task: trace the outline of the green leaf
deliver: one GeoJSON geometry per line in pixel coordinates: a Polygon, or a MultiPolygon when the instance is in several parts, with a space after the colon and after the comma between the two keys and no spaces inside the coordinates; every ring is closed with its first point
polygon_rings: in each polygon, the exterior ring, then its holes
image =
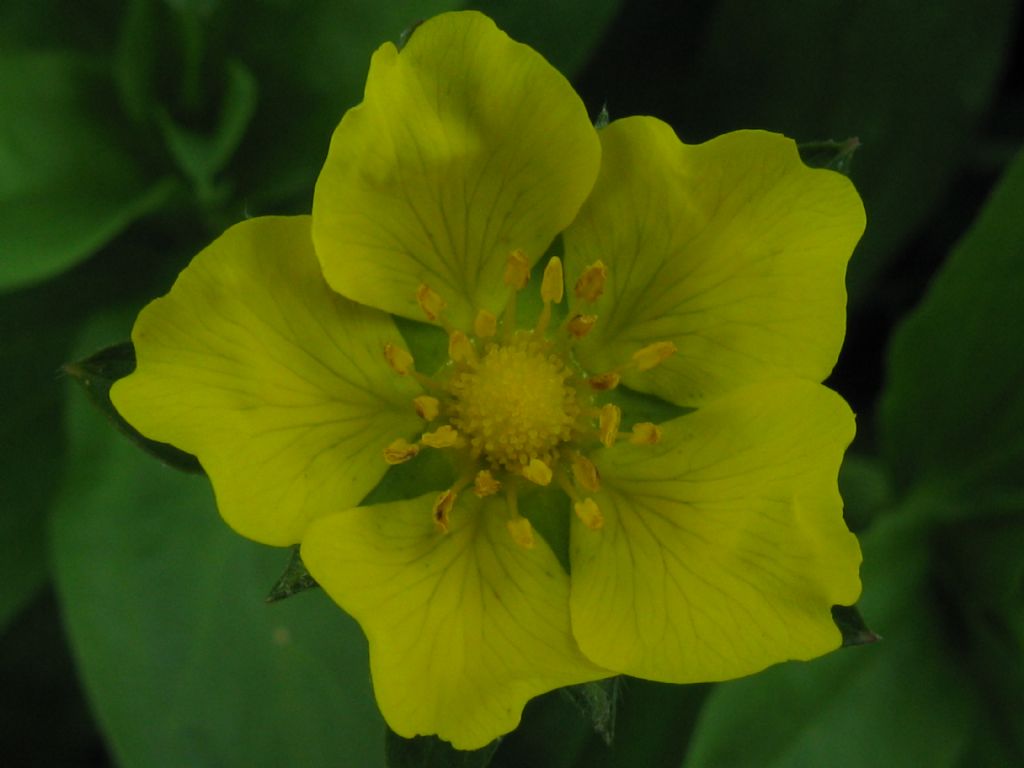
{"type": "Polygon", "coordinates": [[[701,30],[695,60],[676,83],[653,77],[648,88],[636,83],[649,111],[664,102],[679,115],[665,115],[691,143],[732,128],[755,126],[802,138],[857,135],[862,143],[851,176],[864,199],[869,226],[850,266],[848,284],[852,305],[870,298],[873,282],[891,257],[918,230],[953,183],[969,155],[969,143],[993,95],[1012,36],[1014,14],[1018,4],[1012,0],[863,0],[853,3],[800,0],[784,4],[724,0],[715,4],[701,30]]]}
{"type": "Polygon", "coordinates": [[[161,206],[175,190],[171,180],[153,181],[119,143],[107,117],[117,111],[106,70],[91,58],[65,53],[15,53],[0,55],[0,104],[4,104],[4,118],[0,123],[0,237],[5,253],[0,262],[0,292],[28,285],[61,272],[90,255],[134,221],[161,206]]]}
{"type": "Polygon", "coordinates": [[[498,739],[480,750],[460,751],[434,736],[419,736],[409,739],[403,738],[387,728],[385,746],[386,762],[387,768],[486,768],[490,763],[499,744],[498,739]]]}
{"type": "Polygon", "coordinates": [[[0,297],[0,368],[4,373],[0,377],[0,463],[3,467],[0,489],[0,633],[46,581],[49,571],[45,535],[48,510],[56,485],[65,468],[61,390],[57,382],[58,367],[67,347],[64,337],[66,323],[61,311],[51,305],[67,297],[46,287],[0,297]]]}
{"type": "Polygon", "coordinates": [[[704,707],[685,766],[705,768],[754,765],[772,768],[826,765],[832,768],[860,768],[865,765],[915,768],[926,765],[935,768],[957,765],[975,731],[979,702],[970,677],[963,672],[958,638],[947,636],[944,615],[933,599],[927,529],[920,511],[907,510],[881,517],[862,540],[864,554],[862,611],[884,636],[885,641],[869,646],[838,651],[811,662],[790,662],[745,679],[718,685],[704,707]]]}
{"type": "Polygon", "coordinates": [[[954,492],[970,503],[962,506],[964,515],[983,508],[975,495],[1024,491],[1024,322],[1021,311],[1024,277],[1024,155],[1019,153],[975,223],[951,254],[920,305],[895,333],[888,354],[888,380],[881,406],[882,450],[902,493],[914,486],[927,486],[936,497],[954,492]]]}
{"type": "Polygon", "coordinates": [[[113,383],[134,371],[136,363],[135,351],[131,342],[124,342],[99,351],[82,360],[64,365],[62,370],[75,380],[84,390],[93,404],[107,417],[111,424],[138,446],[167,465],[185,472],[202,473],[202,468],[197,458],[171,445],[147,439],[124,419],[112,404],[109,394],[113,383]]]}
{"type": "Polygon", "coordinates": [[[265,589],[278,570],[282,552],[241,539],[220,520],[206,479],[167,471],[118,437],[77,392],[70,392],[69,407],[73,462],[57,506],[52,531],[55,574],[67,629],[79,665],[82,682],[117,763],[127,768],[193,766],[252,768],[262,766],[380,766],[383,762],[383,724],[371,697],[366,643],[358,627],[319,590],[271,606],[264,603],[265,589]]]}
{"type": "Polygon", "coordinates": [[[299,547],[293,547],[289,561],[284,571],[273,586],[265,599],[269,603],[275,602],[320,586],[306,568],[301,557],[299,547]]]}
{"type": "Polygon", "coordinates": [[[997,512],[989,516],[974,515],[968,520],[944,527],[936,538],[936,563],[937,579],[943,599],[951,607],[952,621],[963,649],[962,660],[979,686],[987,714],[982,719],[994,728],[990,738],[1018,757],[1003,764],[1019,764],[1024,758],[1024,682],[1024,557],[1024,507],[1018,507],[1015,513],[997,512]]]}
{"type": "Polygon", "coordinates": [[[877,457],[850,452],[844,457],[839,474],[839,486],[844,505],[844,516],[849,527],[855,532],[862,530],[880,513],[890,508],[893,501],[891,483],[887,470],[877,457]]]}
{"type": "Polygon", "coordinates": [[[257,81],[241,62],[228,60],[225,73],[226,83],[217,124],[208,135],[189,130],[177,125],[167,112],[158,112],[158,122],[169,150],[180,168],[192,182],[199,200],[206,203],[216,202],[218,191],[215,183],[216,177],[229,162],[242,139],[255,112],[257,100],[257,81]]]}

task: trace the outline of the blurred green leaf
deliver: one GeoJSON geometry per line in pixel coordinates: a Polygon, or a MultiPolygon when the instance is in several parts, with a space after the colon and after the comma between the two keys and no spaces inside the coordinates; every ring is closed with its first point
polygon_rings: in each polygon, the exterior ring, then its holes
{"type": "Polygon", "coordinates": [[[888,354],[888,381],[881,406],[882,451],[902,492],[915,485],[929,487],[936,497],[952,490],[975,503],[962,506],[965,515],[984,506],[976,496],[1024,489],[1024,316],[1021,311],[1024,275],[1024,152],[1018,155],[970,231],[956,247],[919,306],[895,333],[888,354]]]}
{"type": "MultiPolygon", "coordinates": [[[[849,267],[848,286],[853,305],[865,299],[875,277],[946,193],[962,166],[970,140],[991,99],[1006,56],[1018,4],[1012,0],[867,0],[854,3],[801,0],[784,4],[724,0],[714,5],[700,41],[696,62],[671,90],[671,97],[687,107],[680,111],[682,135],[690,142],[730,129],[757,126],[800,138],[858,136],[862,144],[851,175],[865,201],[868,224],[866,233],[849,267]]],[[[658,88],[666,87],[664,78],[653,80],[658,88]]]]}
{"type": "Polygon", "coordinates": [[[980,687],[987,715],[981,719],[993,727],[989,738],[1017,757],[1005,765],[1024,763],[1024,642],[1024,542],[1024,509],[1019,508],[1017,514],[996,513],[990,516],[975,514],[968,520],[945,527],[937,538],[936,572],[944,599],[954,615],[952,623],[963,650],[964,661],[980,687]]]}
{"type": "Polygon", "coordinates": [[[91,0],[87,4],[77,0],[8,0],[0,4],[0,50],[39,48],[72,48],[79,51],[103,52],[109,50],[117,19],[122,10],[122,0],[91,0]]]}
{"type": "Polygon", "coordinates": [[[402,738],[388,728],[386,736],[386,764],[388,768],[487,768],[499,744],[497,740],[481,749],[469,751],[461,751],[454,748],[448,743],[433,736],[418,736],[410,739],[402,738]]]}
{"type": "Polygon", "coordinates": [[[855,532],[864,529],[879,514],[893,505],[891,482],[887,471],[878,458],[858,453],[848,452],[844,458],[839,472],[839,486],[844,505],[844,517],[849,527],[855,532]]]}
{"type": "MultiPolygon", "coordinates": [[[[371,698],[366,643],[356,624],[317,590],[271,606],[264,602],[266,586],[277,576],[282,552],[240,539],[220,520],[206,479],[168,471],[119,437],[77,391],[71,391],[69,407],[73,463],[57,505],[52,531],[56,580],[69,633],[86,690],[120,766],[216,766],[382,766],[384,725],[371,698]]],[[[91,332],[82,347],[89,349],[127,332],[128,320],[91,332]]]]}
{"type": "Polygon", "coordinates": [[[108,119],[114,102],[106,70],[91,58],[67,53],[18,53],[0,55],[0,102],[4,107],[4,119],[0,123],[0,237],[5,253],[0,263],[0,291],[27,285],[58,273],[87,257],[138,218],[158,208],[175,189],[172,181],[150,179],[136,164],[132,157],[117,143],[116,134],[108,119]]]}
{"type": "Polygon", "coordinates": [[[62,370],[81,386],[91,401],[107,418],[113,426],[146,452],[173,468],[192,473],[202,473],[203,470],[196,457],[168,444],[154,441],[143,436],[121,416],[110,400],[110,390],[114,382],[134,371],[136,363],[135,350],[130,341],[105,348],[79,361],[65,364],[62,370]]]}
{"type": "Polygon", "coordinates": [[[257,86],[255,79],[246,67],[237,61],[227,61],[225,70],[226,84],[220,107],[220,114],[216,126],[208,136],[180,127],[167,112],[158,112],[158,122],[169,150],[180,168],[193,183],[197,197],[203,203],[216,202],[217,194],[215,178],[231,158],[242,139],[256,108],[257,86]]]}
{"type": "Polygon", "coordinates": [[[67,346],[62,334],[66,328],[63,317],[48,305],[63,295],[42,288],[0,297],[0,369],[5,372],[0,378],[0,461],[3,467],[3,479],[0,483],[0,633],[47,579],[48,560],[45,542],[46,515],[58,480],[64,470],[64,456],[61,390],[57,383],[59,363],[67,346]]]}
{"type": "Polygon", "coordinates": [[[809,663],[789,662],[751,677],[717,685],[701,714],[691,751],[685,763],[688,768],[737,768],[754,765],[770,768],[819,766],[859,768],[866,765],[906,768],[957,766],[977,724],[978,701],[970,674],[962,667],[955,639],[947,639],[943,615],[934,601],[931,588],[929,541],[920,511],[908,510],[880,518],[862,539],[864,596],[861,605],[864,614],[885,638],[882,643],[839,651],[809,663]]]}

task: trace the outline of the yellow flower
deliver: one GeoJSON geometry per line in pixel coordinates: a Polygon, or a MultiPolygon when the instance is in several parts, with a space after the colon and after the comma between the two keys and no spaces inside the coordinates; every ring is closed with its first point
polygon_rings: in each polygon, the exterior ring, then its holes
{"type": "Polygon", "coordinates": [[[843,523],[836,473],[855,426],[845,402],[820,384],[834,365],[844,334],[844,267],[865,223],[860,200],[845,177],[803,166],[790,139],[748,130],[697,145],[682,145],[668,125],[648,117],[627,118],[596,131],[568,82],[531,49],[512,41],[483,16],[469,12],[440,15],[419,27],[401,52],[388,43],[373,55],[363,103],[344,115],[315,189],[312,217],[254,219],[235,226],[196,257],[168,294],[142,311],[133,332],[139,367],[111,393],[118,408],[144,435],[196,453],[210,477],[223,518],[242,535],[274,546],[301,543],[306,566],[333,599],[360,622],[367,635],[376,697],[386,720],[399,735],[436,734],[460,748],[477,748],[516,726],[526,700],[550,689],[620,673],[678,683],[733,678],[784,660],[818,657],[841,643],[829,607],[858,599],[860,548],[843,523]],[[387,472],[388,500],[369,496],[387,472]],[[437,371],[421,365],[438,352],[446,361],[437,371]]]}

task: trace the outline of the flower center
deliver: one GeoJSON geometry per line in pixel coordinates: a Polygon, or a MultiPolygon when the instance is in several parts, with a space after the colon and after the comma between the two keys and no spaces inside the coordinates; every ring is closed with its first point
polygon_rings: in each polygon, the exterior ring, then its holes
{"type": "MultiPolygon", "coordinates": [[[[509,254],[503,282],[512,290],[500,321],[492,312],[479,308],[471,331],[452,327],[444,320],[445,299],[426,284],[419,285],[415,297],[426,319],[443,327],[448,335],[448,363],[436,380],[416,370],[414,358],[402,345],[384,344],[384,358],[397,375],[416,377],[426,390],[412,400],[417,414],[435,428],[423,432],[415,443],[399,436],[383,449],[384,460],[395,466],[415,458],[423,448],[452,450],[459,474],[452,486],[438,495],[431,511],[439,533],[450,531],[450,518],[462,491],[468,488],[479,498],[505,494],[508,531],[516,543],[526,549],[534,546],[532,523],[518,512],[518,490],[523,483],[544,487],[556,482],[572,500],[574,513],[588,530],[601,530],[604,519],[592,495],[602,488],[598,468],[584,453],[598,444],[611,449],[620,435],[621,411],[613,402],[596,407],[594,397],[617,387],[624,370],[646,371],[658,365],[677,351],[672,341],[657,341],[634,352],[630,360],[613,369],[588,376],[566,362],[571,344],[589,334],[598,316],[581,313],[568,317],[555,333],[556,340],[547,338],[553,307],[563,300],[564,278],[561,259],[552,256],[544,270],[540,290],[543,307],[532,330],[516,330],[516,295],[527,284],[531,267],[525,255],[517,249],[509,254]]],[[[593,304],[603,292],[607,277],[606,266],[600,260],[583,269],[573,291],[580,304],[593,304]]],[[[640,446],[659,442],[662,430],[654,423],[634,423],[629,441],[640,446]]]]}
{"type": "Polygon", "coordinates": [[[526,467],[534,458],[549,464],[554,462],[557,446],[571,438],[573,427],[580,413],[576,388],[571,382],[572,374],[559,356],[551,352],[549,343],[525,337],[506,345],[488,344],[483,356],[455,374],[447,387],[454,399],[450,422],[468,439],[473,454],[488,459],[493,466],[513,469],[526,467]]]}

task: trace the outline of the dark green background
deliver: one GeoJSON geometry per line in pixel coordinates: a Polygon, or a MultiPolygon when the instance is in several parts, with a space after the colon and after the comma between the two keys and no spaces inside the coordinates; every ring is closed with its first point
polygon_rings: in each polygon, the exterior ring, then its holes
{"type": "MultiPolygon", "coordinates": [[[[61,364],[126,338],[137,309],[165,291],[191,256],[226,226],[251,214],[308,212],[313,181],[338,117],[359,99],[370,52],[414,21],[460,3],[303,0],[15,0],[0,5],[0,761],[9,766],[382,766],[386,731],[372,701],[363,639],[357,627],[316,590],[268,607],[261,601],[287,561],[287,553],[242,541],[219,522],[206,481],[165,468],[122,439],[60,370],[61,364]]],[[[688,143],[744,126],[779,130],[801,141],[860,138],[851,173],[868,210],[868,230],[849,267],[849,333],[831,384],[858,412],[858,437],[841,473],[849,524],[860,534],[865,555],[862,614],[884,641],[717,686],[678,687],[625,679],[616,684],[614,738],[609,748],[571,697],[558,691],[530,703],[521,728],[492,753],[497,766],[996,766],[1024,764],[1024,237],[1024,109],[1021,8],[1009,0],[795,0],[789,3],[495,0],[475,3],[515,37],[532,44],[573,79],[592,114],[652,114],[667,120],[688,143]]],[[[444,754],[390,749],[395,760],[444,754]]]]}

